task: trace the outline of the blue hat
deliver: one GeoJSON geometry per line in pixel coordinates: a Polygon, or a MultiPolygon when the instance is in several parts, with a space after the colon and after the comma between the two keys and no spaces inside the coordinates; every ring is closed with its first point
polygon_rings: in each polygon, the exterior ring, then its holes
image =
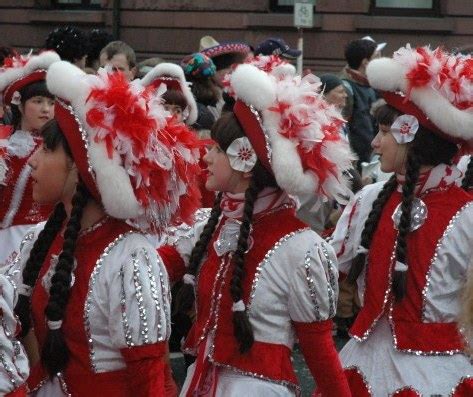
{"type": "Polygon", "coordinates": [[[281,38],[268,38],[257,46],[255,50],[255,55],[278,55],[282,57],[287,58],[293,59],[298,57],[301,55],[301,51],[296,49],[291,49],[289,45],[281,38]]]}

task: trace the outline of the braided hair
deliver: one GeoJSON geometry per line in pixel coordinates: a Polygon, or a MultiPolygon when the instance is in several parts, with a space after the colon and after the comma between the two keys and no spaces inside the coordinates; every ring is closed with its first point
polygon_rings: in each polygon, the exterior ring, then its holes
{"type": "MultiPolygon", "coordinates": [[[[70,292],[72,276],[74,265],[74,253],[76,242],[80,228],[80,224],[83,210],[89,199],[90,195],[85,186],[79,182],[72,200],[72,208],[70,217],[65,228],[63,248],[59,256],[54,275],[51,280],[52,284],[49,293],[49,300],[45,310],[48,327],[50,322],[59,322],[63,320],[64,315],[70,292]]],[[[26,286],[33,287],[38,279],[39,273],[50,247],[66,218],[66,213],[63,203],[58,203],[39,236],[34,244],[23,271],[23,282],[26,286]]],[[[69,357],[69,351],[65,342],[59,323],[59,327],[49,327],[48,331],[41,355],[42,362],[49,374],[53,376],[64,369],[69,357]]],[[[42,129],[43,143],[49,150],[55,150],[60,144],[64,149],[67,155],[72,158],[70,149],[56,121],[51,119],[42,129]]],[[[19,317],[22,325],[22,331],[25,336],[31,326],[30,300],[28,296],[20,295],[15,311],[19,317]]]]}
{"type": "MultiPolygon", "coordinates": [[[[254,205],[260,191],[267,186],[278,187],[274,177],[258,160],[252,171],[252,176],[249,186],[245,192],[245,199],[242,219],[236,251],[233,255],[232,260],[234,267],[230,287],[231,298],[235,304],[242,299],[243,290],[242,285],[244,277],[244,263],[245,255],[248,249],[248,239],[250,234],[254,205]]],[[[220,204],[222,193],[219,193],[216,200],[208,221],[202,233],[191,254],[187,273],[194,276],[198,273],[198,269],[201,261],[218,223],[221,213],[220,204]]],[[[218,143],[221,149],[225,151],[235,139],[245,136],[244,131],[233,112],[227,112],[221,116],[214,125],[211,131],[212,139],[218,143]]],[[[233,320],[234,334],[240,346],[240,351],[244,353],[250,349],[254,341],[253,331],[246,311],[233,311],[233,320]]],[[[185,289],[188,293],[192,288],[192,304],[195,298],[192,285],[185,284],[185,289]]]]}
{"type": "Polygon", "coordinates": [[[462,181],[462,187],[464,190],[468,190],[472,188],[473,186],[473,156],[471,156],[466,171],[465,175],[462,181]]]}
{"type": "MultiPolygon", "coordinates": [[[[407,265],[408,249],[407,238],[410,231],[412,206],[415,195],[415,188],[419,178],[421,166],[436,166],[440,164],[451,164],[452,160],[458,149],[456,145],[429,131],[420,125],[415,137],[407,151],[406,170],[406,180],[402,187],[401,215],[398,227],[399,232],[396,240],[395,261],[407,265]]],[[[397,186],[396,177],[392,176],[386,183],[373,204],[362,231],[360,245],[364,250],[369,251],[372,239],[378,225],[384,206],[397,186]]],[[[395,270],[393,276],[393,291],[397,300],[401,300],[405,296],[407,281],[407,270],[395,270]]],[[[348,281],[354,283],[365,266],[368,252],[359,252],[355,257],[348,275],[348,281]]],[[[398,112],[388,105],[384,105],[380,108],[385,115],[388,110],[398,112]]]]}

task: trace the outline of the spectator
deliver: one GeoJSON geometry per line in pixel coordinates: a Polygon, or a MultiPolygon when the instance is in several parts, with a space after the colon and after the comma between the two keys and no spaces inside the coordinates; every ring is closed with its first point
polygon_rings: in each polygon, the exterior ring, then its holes
{"type": "Polygon", "coordinates": [[[137,72],[136,52],[127,44],[121,41],[112,41],[101,50],[99,59],[101,67],[108,67],[114,71],[119,71],[123,72],[129,81],[133,80],[136,76],[137,72]]]}
{"type": "Polygon", "coordinates": [[[378,98],[376,91],[370,87],[366,77],[365,69],[368,63],[376,54],[377,44],[370,40],[359,39],[349,42],[345,49],[345,57],[347,64],[344,70],[344,80],[346,84],[349,100],[352,105],[351,110],[345,115],[348,120],[348,133],[350,144],[352,148],[359,158],[358,169],[360,170],[361,162],[369,162],[372,154],[372,149],[370,144],[375,135],[377,130],[375,121],[373,117],[370,113],[371,106],[378,98]]]}
{"type": "Polygon", "coordinates": [[[86,62],[86,58],[88,51],[88,39],[85,33],[81,30],[72,26],[67,26],[54,29],[48,36],[45,43],[45,49],[54,50],[62,59],[74,64],[83,70],[85,69],[86,62]]]}
{"type": "Polygon", "coordinates": [[[254,55],[277,55],[283,58],[290,59],[296,59],[301,55],[301,51],[297,49],[291,49],[289,45],[281,38],[273,37],[267,39],[262,42],[255,48],[254,55]]]}
{"type": "Polygon", "coordinates": [[[109,33],[103,29],[92,29],[89,34],[89,47],[87,55],[86,63],[86,67],[91,69],[95,71],[100,67],[100,61],[99,59],[101,51],[105,46],[114,40],[113,35],[109,33]]]}

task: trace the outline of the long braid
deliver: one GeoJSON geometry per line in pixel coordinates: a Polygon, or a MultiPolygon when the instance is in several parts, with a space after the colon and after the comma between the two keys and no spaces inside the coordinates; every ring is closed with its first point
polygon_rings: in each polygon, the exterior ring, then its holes
{"type": "MultiPolygon", "coordinates": [[[[407,236],[410,231],[411,223],[411,213],[413,201],[415,197],[415,190],[416,184],[419,178],[419,173],[421,164],[418,156],[415,150],[410,150],[407,155],[406,174],[406,178],[402,188],[401,216],[398,227],[399,232],[397,237],[395,257],[397,261],[407,266],[407,255],[408,251],[407,242],[407,236]]],[[[404,296],[406,292],[407,280],[407,270],[394,270],[393,281],[393,290],[396,300],[401,300],[404,296]]]]}
{"type": "Polygon", "coordinates": [[[49,291],[50,296],[45,311],[49,329],[43,347],[41,357],[42,362],[50,375],[53,376],[65,368],[69,359],[69,350],[65,341],[60,325],[56,328],[51,330],[50,322],[62,322],[70,294],[72,275],[74,267],[74,255],[76,243],[81,226],[81,221],[83,210],[87,203],[90,196],[85,186],[80,182],[72,199],[72,206],[71,215],[66,227],[64,234],[64,242],[62,250],[59,256],[54,275],[51,280],[52,284],[49,291]]]}
{"type": "MultiPolygon", "coordinates": [[[[378,224],[382,210],[387,201],[396,188],[397,182],[395,175],[393,175],[385,184],[373,203],[372,208],[365,223],[361,236],[360,245],[367,250],[369,250],[373,236],[378,224]]],[[[353,285],[363,270],[365,266],[367,254],[360,252],[354,258],[347,279],[353,285]]]]}
{"type": "MultiPolygon", "coordinates": [[[[45,258],[54,239],[61,228],[66,216],[64,205],[59,202],[49,217],[43,229],[39,234],[33,246],[28,259],[22,272],[23,284],[32,288],[34,287],[45,258]]],[[[31,328],[30,297],[20,293],[15,309],[15,313],[19,318],[21,325],[21,337],[25,336],[31,328]]]]}
{"type": "MultiPolygon", "coordinates": [[[[221,210],[220,204],[222,197],[221,191],[216,198],[208,220],[201,234],[199,239],[192,250],[189,261],[186,274],[190,275],[194,277],[196,276],[202,259],[220,218],[221,210]]],[[[176,296],[176,307],[175,312],[187,313],[193,306],[195,301],[195,293],[193,284],[184,283],[183,284],[176,296]]]]}
{"type": "MultiPolygon", "coordinates": [[[[243,292],[242,287],[242,281],[245,274],[244,268],[245,260],[244,262],[245,254],[248,249],[248,238],[250,233],[253,214],[254,204],[261,189],[256,182],[254,178],[245,192],[245,202],[243,212],[243,216],[238,239],[237,248],[233,256],[233,262],[234,266],[233,271],[230,288],[230,292],[234,303],[240,302],[243,292]]],[[[249,350],[253,344],[254,340],[253,332],[246,310],[233,310],[233,320],[234,334],[240,345],[240,352],[243,353],[249,350]]]]}
{"type": "Polygon", "coordinates": [[[472,188],[473,186],[473,156],[471,156],[467,168],[465,175],[462,181],[462,187],[464,190],[468,190],[472,188]]]}

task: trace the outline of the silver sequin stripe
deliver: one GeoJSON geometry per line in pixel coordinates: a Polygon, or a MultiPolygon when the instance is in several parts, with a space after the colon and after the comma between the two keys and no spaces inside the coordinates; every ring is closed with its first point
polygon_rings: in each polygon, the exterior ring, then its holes
{"type": "Polygon", "coordinates": [[[64,102],[57,98],[56,99],[61,105],[63,107],[73,116],[75,121],[77,124],[85,149],[87,158],[88,170],[94,181],[95,181],[95,173],[91,164],[89,153],[89,140],[88,135],[82,124],[81,120],[80,120],[72,107],[64,102]]]}
{"type": "Polygon", "coordinates": [[[321,321],[322,319],[320,312],[320,307],[317,298],[317,293],[314,281],[310,273],[311,261],[310,250],[306,252],[304,260],[304,264],[306,276],[306,280],[308,285],[310,297],[313,304],[315,313],[316,321],[321,321]]]}
{"type": "Polygon", "coordinates": [[[91,368],[93,372],[97,372],[95,361],[95,355],[94,344],[93,339],[91,333],[90,314],[92,303],[92,291],[96,281],[97,276],[102,266],[105,259],[109,254],[112,249],[120,242],[129,235],[137,233],[133,231],[128,232],[120,235],[112,242],[108,245],[98,259],[89,279],[89,284],[84,309],[84,325],[86,333],[88,343],[89,347],[89,356],[91,368]]]}
{"type": "Polygon", "coordinates": [[[120,301],[121,312],[123,329],[126,343],[129,348],[134,346],[128,320],[126,309],[126,301],[124,275],[124,264],[120,269],[119,273],[121,282],[120,301]]]}
{"type": "Polygon", "coordinates": [[[422,291],[423,302],[422,303],[422,322],[427,322],[425,316],[427,300],[427,294],[431,284],[432,270],[434,265],[438,258],[438,254],[444,243],[447,238],[453,229],[456,222],[462,213],[464,211],[468,209],[473,202],[469,202],[461,208],[456,213],[449,222],[442,236],[437,243],[434,253],[433,257],[432,257],[426,277],[426,282],[424,287],[422,291]]]}
{"type": "Polygon", "coordinates": [[[15,367],[17,374],[19,374],[22,378],[21,374],[21,370],[17,365],[17,359],[19,355],[20,355],[22,351],[22,347],[20,341],[16,340],[14,332],[13,332],[9,330],[4,317],[0,311],[1,321],[1,323],[5,334],[7,338],[11,343],[13,347],[13,350],[12,363],[15,367]]]}
{"type": "Polygon", "coordinates": [[[6,271],[4,275],[13,287],[16,294],[17,288],[17,286],[13,278],[16,277],[17,273],[21,272],[21,269],[14,269],[20,260],[22,256],[21,257],[21,252],[23,249],[25,244],[29,241],[33,240],[35,236],[35,235],[34,231],[32,231],[27,233],[23,239],[20,244],[19,251],[15,258],[6,271]]]}
{"type": "Polygon", "coordinates": [[[273,247],[266,253],[263,259],[257,267],[256,270],[252,285],[249,299],[247,307],[247,312],[250,316],[251,309],[251,305],[255,295],[256,289],[258,285],[263,267],[264,267],[271,261],[272,257],[277,250],[288,240],[297,234],[303,233],[311,228],[305,227],[289,233],[288,233],[275,243],[273,247]]]}
{"type": "Polygon", "coordinates": [[[4,353],[0,352],[0,360],[1,368],[2,366],[5,373],[6,373],[9,380],[13,387],[15,388],[18,386],[12,369],[9,365],[7,361],[4,353]]]}
{"type": "Polygon", "coordinates": [[[327,268],[329,276],[329,284],[327,285],[329,301],[329,318],[331,318],[335,315],[336,307],[335,291],[337,287],[337,281],[335,277],[334,270],[334,264],[329,254],[326,244],[322,242],[321,248],[327,264],[327,268]]]}
{"type": "MultiPolygon", "coordinates": [[[[418,390],[411,386],[403,386],[403,387],[396,389],[393,393],[389,393],[388,397],[392,397],[399,393],[406,392],[412,392],[416,393],[418,397],[422,397],[422,395],[418,390]]],[[[433,396],[435,396],[434,394],[433,396]]]]}
{"type": "Polygon", "coordinates": [[[272,152],[271,143],[269,135],[265,128],[260,115],[258,111],[255,109],[253,105],[247,105],[252,113],[254,115],[258,122],[264,135],[267,154],[268,160],[270,165],[272,165],[272,152]]]}
{"type": "MultiPolygon", "coordinates": [[[[393,272],[389,271],[389,276],[388,285],[385,293],[381,310],[378,316],[374,320],[369,328],[365,332],[362,337],[355,335],[350,334],[350,336],[359,342],[366,340],[373,330],[379,320],[384,314],[385,310],[392,288],[392,273],[393,272]]],[[[392,253],[390,259],[390,266],[394,261],[396,256],[397,238],[396,236],[396,242],[394,245],[392,253]]],[[[366,280],[368,273],[368,268],[365,273],[365,289],[367,286],[366,280]]]]}
{"type": "Polygon", "coordinates": [[[17,213],[22,201],[23,195],[25,190],[32,170],[30,166],[26,163],[23,167],[17,180],[15,185],[9,207],[3,220],[0,225],[2,229],[9,227],[12,223],[14,218],[17,213]]]}
{"type": "Polygon", "coordinates": [[[135,295],[137,302],[140,321],[139,329],[143,340],[143,344],[149,344],[149,329],[148,318],[145,306],[144,305],[144,300],[142,292],[143,288],[141,278],[139,266],[139,260],[136,253],[135,251],[132,255],[133,271],[133,281],[135,289],[135,295]]]}
{"type": "Polygon", "coordinates": [[[470,376],[469,375],[461,377],[459,381],[455,387],[453,388],[452,389],[449,395],[449,397],[454,397],[455,393],[456,393],[458,388],[462,385],[462,383],[468,380],[473,380],[473,376],[470,376]]]}

